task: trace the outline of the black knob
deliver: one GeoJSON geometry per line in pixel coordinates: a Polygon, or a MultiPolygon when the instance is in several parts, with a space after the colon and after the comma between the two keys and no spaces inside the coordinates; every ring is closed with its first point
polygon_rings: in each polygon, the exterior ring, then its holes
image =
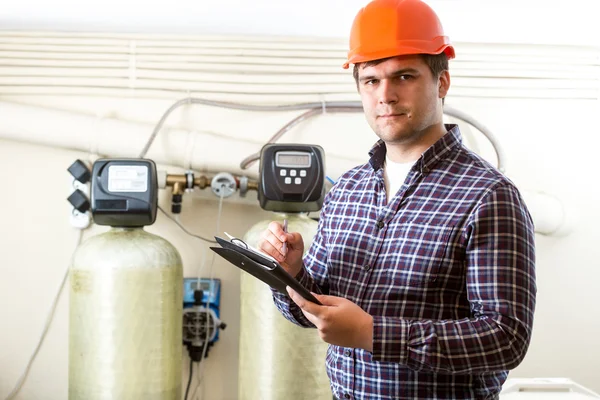
{"type": "Polygon", "coordinates": [[[73,207],[79,211],[79,212],[84,213],[90,209],[90,204],[88,199],[86,195],[81,191],[77,189],[69,196],[67,200],[71,203],[73,207]]]}
{"type": "Polygon", "coordinates": [[[173,214],[179,214],[181,213],[182,205],[182,195],[180,194],[174,194],[172,197],[172,201],[171,210],[173,214]]]}
{"type": "Polygon", "coordinates": [[[69,173],[78,181],[85,184],[85,183],[89,182],[91,176],[91,172],[87,167],[82,161],[78,159],[68,168],[69,173]]]}

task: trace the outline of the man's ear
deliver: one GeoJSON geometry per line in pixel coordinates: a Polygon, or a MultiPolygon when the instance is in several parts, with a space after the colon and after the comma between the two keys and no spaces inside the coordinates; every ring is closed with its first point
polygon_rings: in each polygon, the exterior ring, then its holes
{"type": "Polygon", "coordinates": [[[445,70],[440,73],[440,75],[438,79],[438,94],[439,98],[445,98],[448,92],[450,85],[450,75],[448,70],[445,70]]]}

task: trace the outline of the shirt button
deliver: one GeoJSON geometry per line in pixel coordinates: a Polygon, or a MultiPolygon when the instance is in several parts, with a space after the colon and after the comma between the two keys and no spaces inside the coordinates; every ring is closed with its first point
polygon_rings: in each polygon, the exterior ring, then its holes
{"type": "Polygon", "coordinates": [[[351,351],[347,349],[344,351],[344,355],[348,357],[351,355],[351,351]]]}
{"type": "Polygon", "coordinates": [[[344,395],[345,400],[346,399],[350,399],[351,398],[350,394],[346,393],[344,395]]]}
{"type": "Polygon", "coordinates": [[[379,221],[378,221],[376,226],[377,226],[378,229],[382,229],[384,226],[385,225],[383,221],[381,220],[379,221]]]}
{"type": "Polygon", "coordinates": [[[368,265],[366,265],[363,267],[365,271],[369,271],[371,267],[368,265]]]}

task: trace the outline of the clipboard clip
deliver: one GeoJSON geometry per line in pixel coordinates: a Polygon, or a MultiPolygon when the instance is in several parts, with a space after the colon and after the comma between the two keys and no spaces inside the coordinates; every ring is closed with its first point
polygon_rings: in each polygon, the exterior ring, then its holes
{"type": "Polygon", "coordinates": [[[246,249],[250,249],[249,248],[248,244],[241,239],[238,238],[233,236],[226,232],[223,233],[230,239],[230,242],[246,249]]]}
{"type": "Polygon", "coordinates": [[[265,258],[271,261],[277,262],[277,260],[267,254],[262,252],[248,244],[243,240],[233,236],[226,232],[223,233],[229,238],[229,242],[242,248],[252,253],[254,253],[258,256],[265,258]]]}

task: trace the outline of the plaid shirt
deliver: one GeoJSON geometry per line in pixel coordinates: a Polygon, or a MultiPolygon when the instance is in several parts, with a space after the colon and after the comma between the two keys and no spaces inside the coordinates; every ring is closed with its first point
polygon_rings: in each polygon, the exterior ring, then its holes
{"type": "MultiPolygon", "coordinates": [[[[339,399],[492,399],[497,397],[510,369],[516,367],[524,357],[531,337],[536,291],[533,223],[519,192],[510,181],[481,158],[463,146],[458,125],[448,125],[449,132],[425,152],[413,166],[400,190],[387,205],[382,169],[387,151],[382,141],[378,142],[370,152],[370,162],[346,172],[326,196],[316,236],[304,260],[305,267],[296,278],[313,292],[343,297],[354,302],[373,317],[373,352],[330,345],[325,362],[333,393],[339,399]]],[[[314,327],[287,297],[274,292],[275,304],[286,318],[299,325],[314,327]]]]}

